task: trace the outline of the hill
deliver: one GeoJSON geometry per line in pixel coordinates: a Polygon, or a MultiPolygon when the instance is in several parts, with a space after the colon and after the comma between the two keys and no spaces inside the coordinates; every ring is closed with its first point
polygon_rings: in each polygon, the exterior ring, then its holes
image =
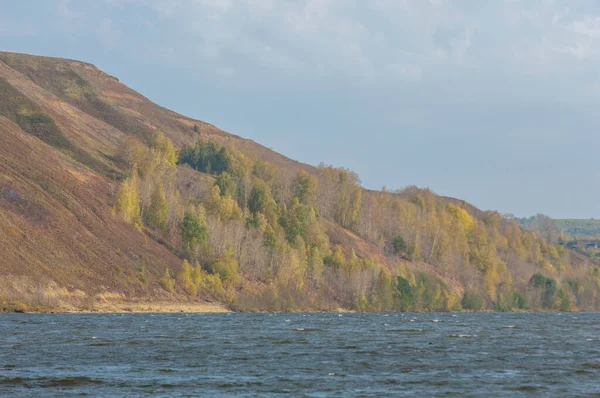
{"type": "Polygon", "coordinates": [[[437,196],[431,191],[410,187],[401,191],[385,192],[364,190],[357,175],[348,170],[324,165],[316,167],[296,162],[254,142],[223,131],[214,126],[162,108],[90,64],[77,61],[0,52],[0,281],[0,300],[5,308],[48,309],[201,308],[211,302],[233,310],[398,310],[443,311],[451,310],[596,309],[600,306],[600,270],[583,256],[551,243],[494,212],[481,211],[461,200],[437,196]]]}
{"type": "Polygon", "coordinates": [[[586,236],[588,237],[600,235],[600,220],[590,219],[553,219],[554,223],[557,228],[566,235],[570,235],[576,237],[581,237],[586,236]]]}

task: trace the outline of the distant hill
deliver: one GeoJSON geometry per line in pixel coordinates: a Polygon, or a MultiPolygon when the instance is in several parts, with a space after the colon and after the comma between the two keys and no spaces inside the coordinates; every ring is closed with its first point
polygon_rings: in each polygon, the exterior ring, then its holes
{"type": "Polygon", "coordinates": [[[482,211],[461,200],[442,197],[429,190],[412,186],[395,192],[364,190],[357,175],[346,169],[324,165],[317,167],[294,161],[255,142],[220,130],[213,125],[164,109],[87,62],[0,52],[0,310],[145,310],[211,308],[247,311],[353,310],[362,311],[543,310],[600,309],[600,270],[585,256],[553,243],[552,236],[541,236],[494,212],[482,211]]]}
{"type": "Polygon", "coordinates": [[[600,220],[590,219],[553,219],[554,223],[559,230],[565,234],[577,237],[586,236],[593,236],[600,235],[600,220]]]}

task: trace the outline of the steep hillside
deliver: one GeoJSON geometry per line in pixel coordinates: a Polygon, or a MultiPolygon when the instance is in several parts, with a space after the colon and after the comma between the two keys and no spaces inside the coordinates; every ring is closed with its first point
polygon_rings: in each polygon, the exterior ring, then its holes
{"type": "Polygon", "coordinates": [[[484,212],[460,200],[442,197],[414,187],[393,193],[363,190],[357,175],[347,170],[327,166],[313,167],[289,159],[258,144],[162,108],[90,64],[69,60],[0,52],[0,302],[4,308],[66,309],[153,308],[198,308],[210,300],[238,310],[432,310],[594,309],[600,307],[600,276],[598,268],[583,257],[549,243],[494,212],[484,212]]]}

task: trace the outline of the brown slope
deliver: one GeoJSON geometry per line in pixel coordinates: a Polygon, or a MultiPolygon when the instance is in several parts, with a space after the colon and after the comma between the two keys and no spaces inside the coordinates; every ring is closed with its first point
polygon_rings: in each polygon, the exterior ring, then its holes
{"type": "Polygon", "coordinates": [[[187,118],[158,106],[89,64],[69,60],[0,52],[0,254],[0,298],[16,298],[34,303],[50,292],[69,304],[81,304],[81,298],[102,294],[137,299],[143,298],[180,300],[188,298],[181,291],[179,296],[165,293],[158,283],[166,267],[177,271],[182,260],[157,242],[111,214],[111,206],[116,185],[113,181],[125,171],[116,159],[122,139],[129,134],[146,139],[159,129],[180,145],[190,144],[199,138],[193,130],[194,124],[201,125],[201,135],[205,138],[232,144],[244,151],[267,159],[296,172],[300,168],[311,168],[288,159],[251,141],[242,139],[195,120],[187,118]],[[141,283],[139,272],[144,267],[149,283],[141,283]]]}
{"type": "Polygon", "coordinates": [[[146,267],[149,277],[162,275],[165,267],[178,268],[181,261],[166,249],[111,214],[110,205],[114,184],[23,131],[16,124],[0,116],[0,254],[0,295],[35,299],[35,295],[51,286],[65,288],[71,293],[79,290],[91,295],[103,293],[119,293],[131,297],[158,296],[162,294],[156,283],[142,284],[135,273],[141,267],[146,267]]]}
{"type": "MultiPolygon", "coordinates": [[[[154,131],[161,130],[178,145],[192,144],[200,137],[235,146],[244,152],[252,154],[284,168],[296,171],[299,169],[314,170],[312,166],[297,162],[252,141],[223,131],[210,124],[184,116],[159,106],[123,84],[117,79],[101,71],[91,64],[64,59],[0,52],[0,66],[4,65],[3,71],[0,67],[0,76],[5,76],[20,90],[25,88],[26,80],[55,96],[54,100],[59,100],[123,133],[148,138],[154,131]],[[200,134],[192,132],[195,124],[199,126],[200,134]]],[[[100,142],[109,148],[105,153],[115,152],[115,142],[120,142],[117,137],[101,137],[97,134],[89,137],[96,142],[100,142]]]]}

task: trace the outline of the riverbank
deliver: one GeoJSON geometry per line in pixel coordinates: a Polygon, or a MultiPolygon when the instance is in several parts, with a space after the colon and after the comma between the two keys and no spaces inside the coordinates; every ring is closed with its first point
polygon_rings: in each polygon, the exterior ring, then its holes
{"type": "Polygon", "coordinates": [[[221,313],[232,312],[227,308],[217,303],[205,302],[198,303],[158,302],[144,302],[96,303],[92,306],[77,307],[73,306],[63,305],[55,307],[29,306],[21,302],[4,302],[0,308],[0,312],[9,313],[221,313]]]}

